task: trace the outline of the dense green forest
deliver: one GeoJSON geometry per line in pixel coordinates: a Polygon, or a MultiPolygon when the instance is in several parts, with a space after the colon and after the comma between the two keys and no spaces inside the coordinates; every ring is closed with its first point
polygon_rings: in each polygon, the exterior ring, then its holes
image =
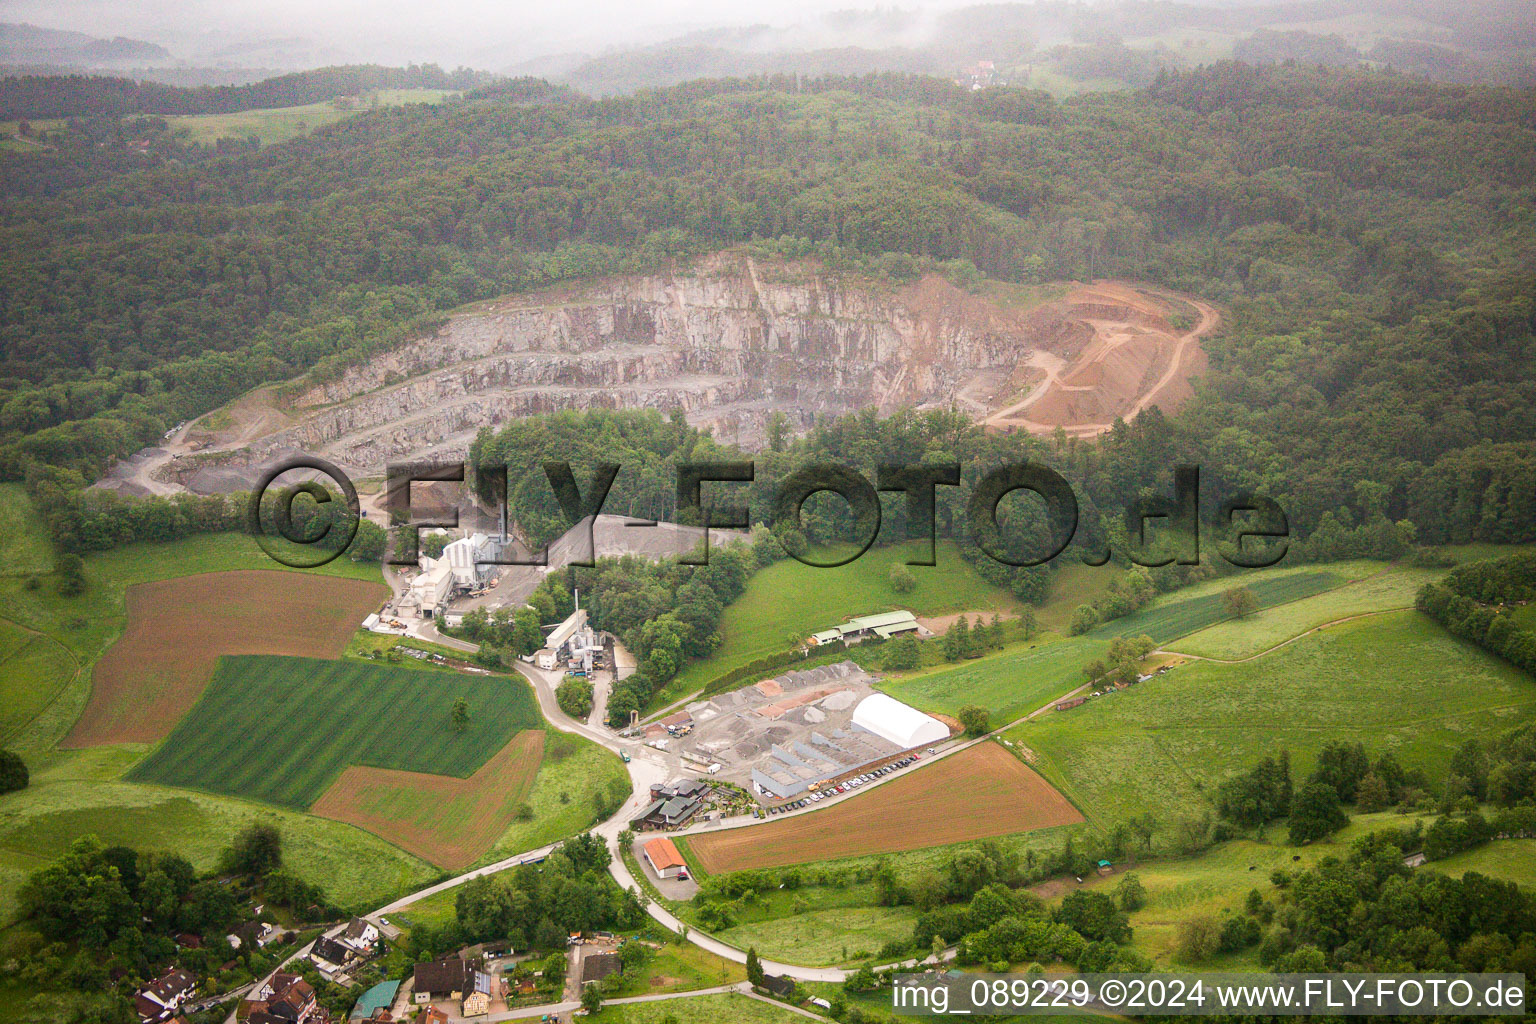
{"type": "MultiPolygon", "coordinates": [[[[1145,468],[1197,462],[1214,493],[1250,487],[1279,499],[1301,532],[1344,538],[1363,523],[1408,520],[1418,541],[1530,540],[1536,523],[1536,391],[1532,296],[1536,291],[1536,91],[1434,84],[1390,75],[1225,63],[1191,73],[1162,73],[1146,90],[1054,101],[1047,94],[1002,88],[973,93],[939,80],[905,76],[705,82],[597,101],[524,80],[497,84],[451,104],[370,111],[278,147],[101,176],[81,188],[7,203],[0,216],[0,475],[75,489],[179,420],[214,407],[254,385],[309,370],[323,377],[396,342],[466,301],[591,273],[643,268],[738,243],[901,275],[930,260],[967,260],[992,277],[1029,282],[1107,274],[1155,281],[1223,303],[1230,313],[1198,398],[1175,419],[1146,417],[1069,456],[1106,479],[1110,507],[1132,486],[1158,485],[1145,468]]],[[[995,442],[1003,455],[1039,444],[1023,438],[995,442]]]]}
{"type": "Polygon", "coordinates": [[[461,68],[451,73],[428,64],[397,68],[368,65],[328,67],[282,75],[251,84],[184,88],[120,77],[85,75],[56,76],[24,75],[0,78],[0,120],[33,119],[140,114],[175,115],[226,113],[255,109],[305,105],[384,88],[464,90],[487,84],[494,76],[461,68]]]}

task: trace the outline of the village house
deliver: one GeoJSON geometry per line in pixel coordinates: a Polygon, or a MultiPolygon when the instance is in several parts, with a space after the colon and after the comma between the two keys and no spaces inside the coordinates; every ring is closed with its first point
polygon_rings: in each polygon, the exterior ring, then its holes
{"type": "Polygon", "coordinates": [[[483,971],[474,971],[472,991],[466,994],[463,1000],[461,1011],[464,1017],[480,1016],[488,1013],[496,981],[491,975],[483,971]]]}
{"type": "Polygon", "coordinates": [[[335,939],[322,935],[314,941],[308,957],[323,973],[331,974],[341,971],[355,955],[355,951],[335,939]]]}
{"type": "Polygon", "coordinates": [[[306,1024],[317,1016],[317,1000],[315,990],[297,974],[277,971],[268,981],[257,986],[239,1006],[236,1017],[251,1024],[306,1024]]]}
{"type": "Polygon", "coordinates": [[[378,942],[380,934],[376,926],[363,918],[353,918],[343,932],[338,936],[338,940],[360,954],[366,956],[372,954],[378,942]]]}
{"type": "Polygon", "coordinates": [[[176,1016],[179,1008],[195,997],[197,990],[196,980],[190,973],[180,968],[172,968],[137,992],[134,999],[135,1007],[141,1020],[147,1024],[163,1024],[176,1016]]]}
{"type": "Polygon", "coordinates": [[[418,1005],[440,1000],[462,1001],[467,994],[474,991],[475,976],[479,969],[479,964],[456,958],[414,965],[414,1000],[418,1005]]]}

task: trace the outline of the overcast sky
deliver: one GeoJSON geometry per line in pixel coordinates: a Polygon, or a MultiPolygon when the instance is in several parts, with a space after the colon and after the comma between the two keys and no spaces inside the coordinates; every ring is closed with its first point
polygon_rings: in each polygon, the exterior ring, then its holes
{"type": "Polygon", "coordinates": [[[699,27],[761,23],[790,25],[825,11],[876,6],[935,9],[963,6],[967,0],[866,0],[734,0],[555,0],[551,2],[472,0],[161,0],[0,0],[0,20],[85,32],[97,36],[123,35],[161,43],[183,58],[237,52],[239,43],[284,40],[317,48],[326,58],[400,62],[430,60],[448,64],[462,63],[493,70],[530,57],[573,51],[590,52],[654,41],[699,27]]]}

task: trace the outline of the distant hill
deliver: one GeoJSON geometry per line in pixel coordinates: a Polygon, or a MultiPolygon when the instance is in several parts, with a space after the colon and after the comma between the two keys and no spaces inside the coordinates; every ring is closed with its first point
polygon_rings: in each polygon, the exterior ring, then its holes
{"type": "Polygon", "coordinates": [[[0,64],[39,65],[88,68],[127,63],[142,64],[173,60],[173,55],[163,47],[155,43],[123,37],[104,39],[78,32],[48,29],[24,23],[0,23],[0,64]]]}
{"type": "Polygon", "coordinates": [[[1091,5],[1053,0],[1024,4],[986,4],[937,13],[889,10],[836,12],[787,25],[756,25],[695,31],[644,47],[587,57],[571,54],[525,62],[508,73],[540,75],[595,95],[626,93],[699,79],[781,74],[816,76],[890,72],[934,74],[981,88],[1004,84],[1043,87],[1057,93],[1150,84],[1160,70],[1189,69],[1230,57],[1256,64],[1296,62],[1348,67],[1366,61],[1441,80],[1524,84],[1536,79],[1536,28],[1525,0],[1290,0],[1235,6],[1218,3],[1148,3],[1137,0],[1091,5]]]}

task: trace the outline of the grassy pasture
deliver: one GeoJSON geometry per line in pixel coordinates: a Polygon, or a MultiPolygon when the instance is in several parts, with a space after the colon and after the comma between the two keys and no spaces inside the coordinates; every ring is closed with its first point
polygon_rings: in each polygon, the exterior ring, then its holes
{"type": "Polygon", "coordinates": [[[762,921],[743,923],[716,934],[719,939],[739,948],[755,947],[764,958],[815,966],[851,964],[873,954],[890,941],[910,938],[919,912],[911,906],[889,907],[872,906],[822,908],[818,905],[815,909],[762,921]]]}
{"type": "Polygon", "coordinates": [[[1348,616],[1412,607],[1419,586],[1442,575],[1444,571],[1394,567],[1384,572],[1351,582],[1329,591],[1278,605],[1271,604],[1242,620],[1228,619],[1180,639],[1172,647],[1178,651],[1221,660],[1234,660],[1254,656],[1306,631],[1348,616]]]}
{"type": "Polygon", "coordinates": [[[689,837],[685,844],[699,868],[709,873],[785,866],[841,857],[897,852],[1072,823],[1082,820],[1078,811],[1024,764],[997,744],[986,742],[949,756],[824,809],[749,828],[740,828],[689,837]]]}
{"type": "Polygon", "coordinates": [[[75,673],[77,663],[67,648],[48,634],[29,631],[0,619],[0,744],[20,733],[60,695],[75,673]]]}
{"type": "Polygon", "coordinates": [[[879,687],[898,699],[926,711],[953,715],[966,704],[978,704],[990,710],[994,728],[1023,716],[1084,682],[1083,666],[1106,651],[1108,642],[1090,634],[1066,640],[1045,641],[1036,645],[1008,650],[988,657],[948,665],[935,670],[888,679],[879,687]]]}
{"type": "Polygon", "coordinates": [[[467,778],[519,730],[543,726],[529,686],[523,679],[457,678],[441,673],[369,665],[359,662],[264,656],[235,656],[223,658],[203,697],[160,747],[128,774],[132,780],[221,792],[297,809],[309,808],[350,764],[467,778]],[[470,720],[462,734],[451,725],[451,706],[462,695],[469,702],[470,720]]]}
{"type": "MultiPolygon", "coordinates": [[[[1227,617],[1222,592],[1235,583],[1228,577],[1164,595],[1132,615],[1107,622],[1078,637],[1060,639],[1046,634],[1026,646],[1015,646],[983,658],[892,676],[880,687],[897,698],[926,711],[953,715],[964,704],[978,704],[990,710],[995,727],[1020,718],[1085,682],[1082,667],[1105,653],[1112,638],[1146,633],[1161,644],[1221,622],[1227,617]]],[[[1275,575],[1240,577],[1265,609],[1326,591],[1362,569],[1350,562],[1336,572],[1311,569],[1275,570],[1275,575]]],[[[1072,570],[1066,581],[1080,594],[1089,583],[1086,578],[1072,570]]],[[[1269,612],[1262,612],[1235,626],[1240,630],[1269,612]]]]}
{"type": "Polygon", "coordinates": [[[1511,839],[1491,842],[1483,846],[1425,865],[1424,869],[1459,877],[1470,870],[1502,881],[1513,881],[1523,889],[1536,888],[1536,839],[1511,839]]]}
{"type": "Polygon", "coordinates": [[[670,1019],[678,1024],[718,1024],[724,1020],[735,1024],[802,1024],[807,1018],[784,1006],[738,994],[713,994],[649,1002],[607,1005],[586,1019],[597,1024],[659,1024],[670,1019]]]}
{"type": "Polygon", "coordinates": [[[1022,606],[1010,593],[987,582],[970,569],[953,541],[939,541],[936,546],[935,566],[910,566],[916,585],[908,594],[898,594],[889,584],[890,568],[916,555],[913,547],[898,545],[872,549],[850,564],[835,568],[817,568],[786,558],[753,575],[741,597],[725,610],[719,629],[724,643],[710,658],[688,664],[654,701],[660,706],[698,690],[718,676],[765,656],[783,651],[811,634],[860,615],[905,608],[920,616],[979,611],[1017,612],[1022,606]]]}
{"type": "Polygon", "coordinates": [[[1070,712],[1048,714],[1007,733],[1043,756],[1040,770],[1101,827],[1148,810],[1163,819],[1207,808],[1217,784],[1269,751],[1290,749],[1298,774],[1307,773],[1316,750],[1328,739],[1361,740],[1371,752],[1391,751],[1404,764],[1442,772],[1453,749],[1470,736],[1485,735],[1517,725],[1536,712],[1536,685],[1520,671],[1451,636],[1418,612],[1402,611],[1341,623],[1244,664],[1186,663],[1150,684],[1108,695],[1070,712]]]}
{"type": "Polygon", "coordinates": [[[53,567],[53,551],[40,519],[20,483],[0,483],[0,537],[4,537],[3,546],[5,559],[0,568],[0,576],[18,576],[50,572],[53,567]]]}
{"type": "Polygon", "coordinates": [[[495,860],[540,847],[589,827],[595,821],[591,793],[608,787],[617,781],[628,787],[629,774],[617,754],[586,739],[546,728],[542,761],[525,801],[533,808],[533,818],[526,821],[511,821],[483,859],[495,860]]]}

